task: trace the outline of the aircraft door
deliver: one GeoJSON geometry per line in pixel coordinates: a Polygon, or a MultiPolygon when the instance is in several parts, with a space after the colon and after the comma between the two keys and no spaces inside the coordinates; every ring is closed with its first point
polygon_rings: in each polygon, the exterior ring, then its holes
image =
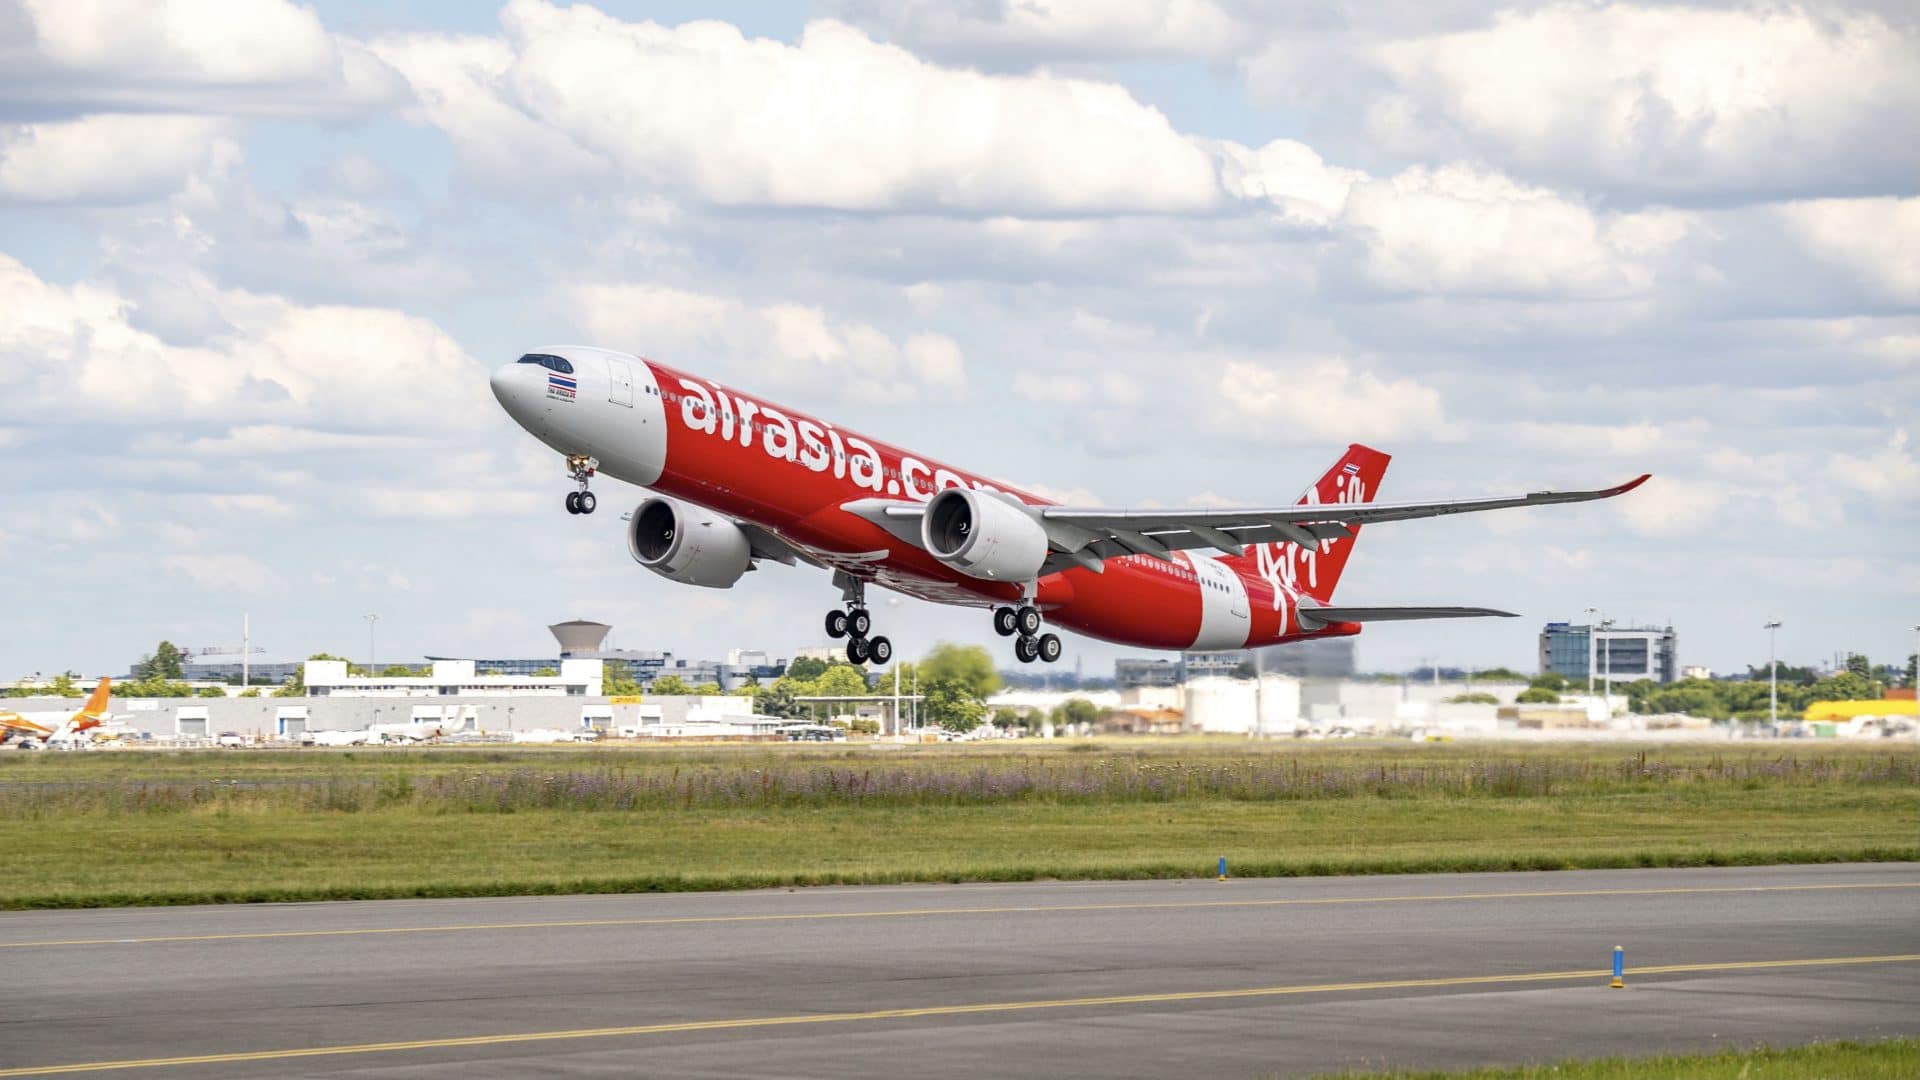
{"type": "Polygon", "coordinates": [[[608,362],[610,377],[609,400],[614,404],[631,408],[633,404],[633,381],[631,368],[626,361],[610,358],[608,362]]]}

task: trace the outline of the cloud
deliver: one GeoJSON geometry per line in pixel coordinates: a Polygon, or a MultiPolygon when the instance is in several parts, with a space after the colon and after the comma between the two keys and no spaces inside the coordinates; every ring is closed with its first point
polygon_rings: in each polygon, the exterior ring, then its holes
{"type": "Polygon", "coordinates": [[[1726,488],[1717,484],[1698,483],[1667,476],[1656,475],[1618,504],[1630,529],[1647,536],[1688,536],[1715,519],[1729,497],[1726,488]]]}
{"type": "Polygon", "coordinates": [[[819,307],[787,302],[756,307],[728,298],[648,285],[582,285],[562,290],[561,303],[596,342],[662,358],[718,354],[731,369],[763,386],[808,388],[813,392],[858,401],[895,402],[965,393],[967,381],[964,358],[957,343],[944,335],[919,333],[898,342],[870,324],[834,317],[819,307]]]}
{"type": "Polygon", "coordinates": [[[1867,454],[1835,453],[1828,459],[1828,475],[1837,483],[1876,498],[1914,500],[1916,492],[1920,492],[1920,460],[1908,450],[1909,436],[1907,429],[1893,431],[1882,447],[1867,454]]]}
{"type": "Polygon", "coordinates": [[[923,55],[1005,64],[1009,58],[1063,58],[1215,57],[1246,46],[1250,26],[1212,0],[1147,0],[1121,5],[1089,0],[1031,0],[986,4],[958,4],[936,0],[844,0],[836,6],[845,17],[923,55]]]}
{"type": "Polygon", "coordinates": [[[360,425],[397,430],[458,428],[489,416],[484,368],[428,320],[387,309],[301,304],[276,296],[221,289],[201,280],[194,287],[232,331],[196,346],[175,346],[132,324],[130,302],[110,286],[88,283],[66,286],[44,281],[21,263],[0,253],[0,412],[24,419],[79,408],[124,419],[178,421],[184,418],[293,421],[350,417],[360,425]]]}
{"type": "Polygon", "coordinates": [[[1910,23],[1891,25],[1877,14],[1831,13],[1796,7],[1720,10],[1701,7],[1558,3],[1503,11],[1484,27],[1393,40],[1373,46],[1366,58],[1391,84],[1370,106],[1367,125],[1374,138],[1401,152],[1423,155],[1469,153],[1519,173],[1670,197],[1760,198],[1783,193],[1870,192],[1908,186],[1920,171],[1920,142],[1889,135],[1909,128],[1920,103],[1920,35],[1910,23]]]}
{"type": "Polygon", "coordinates": [[[1879,301],[1920,308],[1920,198],[1876,198],[1807,200],[1774,207],[1774,212],[1795,240],[1814,257],[1840,267],[1864,284],[1879,301]]]}
{"type": "Polygon", "coordinates": [[[256,519],[269,518],[280,519],[293,517],[296,512],[293,506],[277,496],[258,493],[245,494],[220,494],[207,496],[204,500],[205,505],[217,514],[256,519]]]}
{"type": "Polygon", "coordinates": [[[1496,172],[1454,164],[1438,168],[1414,167],[1388,179],[1356,183],[1348,194],[1341,217],[1354,266],[1360,278],[1372,287],[1392,292],[1605,298],[1644,293],[1655,281],[1654,259],[1677,243],[1691,227],[1686,216],[1672,211],[1652,211],[1604,218],[1580,202],[1547,189],[1522,185],[1496,172]]]}
{"type": "Polygon", "coordinates": [[[723,22],[690,22],[677,27],[622,22],[585,5],[561,8],[535,0],[512,0],[500,15],[505,38],[406,36],[381,40],[374,49],[408,78],[421,104],[412,115],[445,131],[467,163],[499,186],[577,185],[585,177],[615,177],[620,186],[659,189],[716,205],[1028,214],[1205,211],[1221,201],[1215,165],[1208,153],[1176,132],[1165,116],[1113,84],[1048,75],[1003,76],[937,66],[840,22],[810,22],[796,44],[749,38],[723,22]]]}
{"type": "Polygon", "coordinates": [[[269,567],[248,555],[229,553],[217,554],[178,554],[162,557],[161,564],[166,571],[185,577],[198,587],[210,590],[255,593],[279,591],[284,588],[284,581],[269,567]]]}
{"type": "Polygon", "coordinates": [[[0,0],[0,80],[0,100],[41,114],[175,111],[248,115],[338,116],[393,102],[405,89],[398,77],[363,46],[326,31],[312,10],[281,0],[253,0],[239,5],[213,0],[0,0]]]}
{"type": "Polygon", "coordinates": [[[94,115],[75,120],[17,125],[0,129],[0,202],[109,204],[139,202],[165,196],[181,189],[193,173],[213,167],[220,159],[238,157],[238,145],[230,138],[231,124],[221,119],[187,115],[94,115]]]}
{"type": "Polygon", "coordinates": [[[1215,383],[1211,402],[1214,418],[1230,435],[1265,442],[1383,440],[1443,434],[1444,422],[1439,392],[1410,379],[1384,378],[1336,356],[1300,361],[1228,360],[1215,383]]]}

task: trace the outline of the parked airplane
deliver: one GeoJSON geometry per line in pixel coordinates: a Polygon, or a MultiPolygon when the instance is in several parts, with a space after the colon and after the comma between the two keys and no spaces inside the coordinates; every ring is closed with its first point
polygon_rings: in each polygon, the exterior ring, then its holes
{"type": "Polygon", "coordinates": [[[1118,509],[1062,506],[750,395],[629,354],[586,346],[532,352],[492,373],[492,391],[513,420],[563,456],[576,489],[564,501],[570,514],[592,514],[598,501],[589,484],[601,472],[652,491],[625,520],[626,541],[636,562],[671,581],[706,587],[729,588],[760,562],[805,563],[832,570],[844,604],[826,613],[825,632],[845,640],[849,661],[886,663],[893,653],[890,639],[874,634],[865,589],[870,583],[933,602],[990,608],[997,633],[1012,637],[1019,661],[1056,661],[1063,649],[1048,622],[1103,640],[1159,649],[1230,649],[1358,633],[1367,622],[1512,614],[1483,608],[1348,606],[1332,600],[1361,525],[1520,506],[1588,501],[1630,492],[1646,475],[1613,488],[1437,502],[1375,503],[1389,455],[1355,443],[1294,505],[1235,509],[1118,509]]]}
{"type": "Polygon", "coordinates": [[[0,709],[0,743],[12,740],[46,742],[69,739],[81,733],[101,726],[109,718],[108,707],[111,690],[111,679],[103,677],[78,711],[72,713],[39,711],[24,714],[0,709]]]}

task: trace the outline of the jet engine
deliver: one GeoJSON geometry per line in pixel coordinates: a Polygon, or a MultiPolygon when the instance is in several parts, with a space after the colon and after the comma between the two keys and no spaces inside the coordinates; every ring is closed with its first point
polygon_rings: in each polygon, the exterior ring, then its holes
{"type": "Polygon", "coordinates": [[[998,581],[1024,582],[1034,580],[1048,555],[1048,540],[1044,529],[1030,512],[979,491],[950,487],[936,494],[926,506],[922,520],[922,540],[924,548],[944,563],[969,576],[998,581]]]}
{"type": "Polygon", "coordinates": [[[642,502],[632,514],[627,525],[628,548],[636,561],[651,571],[678,583],[714,588],[730,588],[751,566],[751,545],[748,537],[734,522],[698,506],[662,496],[653,496],[642,502]]]}

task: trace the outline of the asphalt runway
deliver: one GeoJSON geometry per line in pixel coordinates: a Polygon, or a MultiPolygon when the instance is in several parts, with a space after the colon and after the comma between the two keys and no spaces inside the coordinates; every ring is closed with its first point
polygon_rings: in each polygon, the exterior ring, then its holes
{"type": "Polygon", "coordinates": [[[1285,1076],[1387,1066],[1454,1067],[1920,1033],[1920,863],[1723,869],[809,889],[739,893],[529,898],[0,913],[0,1076],[90,1072],[135,1076],[684,1077],[1285,1076]],[[1627,948],[1627,989],[1609,989],[1606,973],[1614,944],[1627,948]]]}

